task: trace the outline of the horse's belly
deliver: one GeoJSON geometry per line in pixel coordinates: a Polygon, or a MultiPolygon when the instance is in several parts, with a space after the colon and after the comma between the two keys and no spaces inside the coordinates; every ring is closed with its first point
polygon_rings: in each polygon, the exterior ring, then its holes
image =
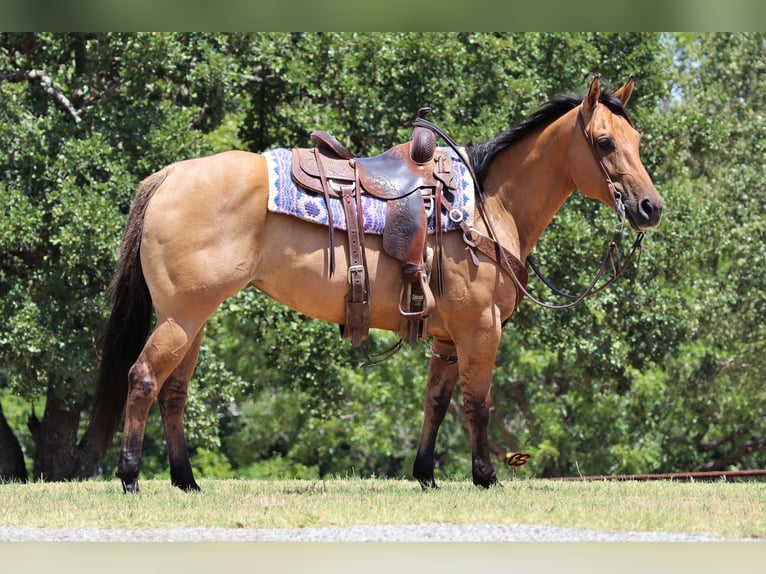
{"type": "MultiPolygon", "coordinates": [[[[259,245],[255,275],[250,283],[277,301],[308,316],[321,320],[341,324],[345,322],[345,298],[349,291],[348,272],[347,240],[344,232],[335,231],[335,273],[330,276],[330,252],[327,228],[290,217],[270,213],[259,245]]],[[[391,330],[398,330],[399,320],[398,302],[401,288],[400,273],[400,264],[380,251],[380,238],[373,236],[365,236],[370,288],[370,327],[391,330]]]]}

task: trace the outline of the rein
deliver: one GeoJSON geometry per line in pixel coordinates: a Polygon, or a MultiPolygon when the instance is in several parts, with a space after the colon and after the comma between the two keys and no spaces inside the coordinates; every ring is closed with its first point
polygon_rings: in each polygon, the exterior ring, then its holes
{"type": "Polygon", "coordinates": [[[580,295],[575,295],[564,292],[553,285],[541,272],[532,257],[528,256],[526,261],[539,279],[552,291],[563,298],[570,299],[569,303],[555,305],[546,303],[534,297],[522,286],[517,285],[534,303],[545,308],[557,310],[566,309],[573,307],[585,299],[598,294],[616,281],[625,271],[629,263],[638,251],[640,257],[641,246],[645,233],[639,232],[628,254],[621,266],[619,261],[620,257],[618,243],[624,227],[624,217],[618,223],[604,258],[592,281],[580,295]],[[612,276],[599,287],[595,286],[609,267],[611,262],[612,276]]]}
{"type": "MultiPolygon", "coordinates": [[[[571,300],[567,303],[557,305],[546,303],[531,295],[510,264],[507,253],[494,239],[497,249],[505,264],[501,266],[508,271],[518,290],[536,304],[542,307],[555,310],[571,308],[588,298],[599,293],[616,281],[624,272],[635,254],[640,251],[645,232],[639,232],[627,256],[620,266],[619,243],[624,227],[626,216],[621,194],[616,188],[597,152],[595,144],[585,124],[581,106],[578,112],[578,124],[592,154],[598,165],[614,199],[614,209],[619,219],[603,260],[588,287],[579,295],[568,294],[555,287],[540,271],[531,255],[527,256],[526,262],[546,286],[559,296],[571,300]],[[612,275],[605,283],[598,287],[596,285],[611,265],[612,275]]],[[[464,158],[464,162],[476,187],[481,216],[491,237],[496,237],[493,227],[486,213],[483,189],[470,162],[465,158],[452,138],[434,124],[423,118],[417,118],[414,124],[430,129],[439,135],[459,156],[464,158]]],[[[464,232],[464,240],[470,245],[472,244],[471,235],[464,232]]]]}

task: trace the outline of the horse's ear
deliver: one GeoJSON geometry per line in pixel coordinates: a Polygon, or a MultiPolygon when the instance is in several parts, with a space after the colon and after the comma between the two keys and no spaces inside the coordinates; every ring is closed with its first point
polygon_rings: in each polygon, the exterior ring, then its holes
{"type": "Polygon", "coordinates": [[[631,75],[625,84],[617,90],[615,91],[613,95],[620,99],[623,105],[626,106],[631,96],[634,86],[634,79],[632,75],[631,75]]]}
{"type": "Polygon", "coordinates": [[[595,76],[591,82],[589,89],[584,101],[584,107],[587,112],[591,112],[595,108],[599,101],[601,88],[600,85],[600,76],[595,76]]]}

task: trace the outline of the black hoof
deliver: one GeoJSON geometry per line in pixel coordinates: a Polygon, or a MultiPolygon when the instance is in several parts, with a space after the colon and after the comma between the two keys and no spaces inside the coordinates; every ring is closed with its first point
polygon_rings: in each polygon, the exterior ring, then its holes
{"type": "Polygon", "coordinates": [[[502,487],[502,484],[498,480],[495,474],[490,475],[489,477],[481,476],[474,474],[473,477],[473,481],[474,485],[487,489],[494,487],[502,487]]]}
{"type": "Polygon", "coordinates": [[[414,461],[412,475],[420,484],[423,491],[426,491],[438,488],[434,479],[434,470],[435,466],[433,457],[425,455],[418,455],[414,461]]]}
{"type": "Polygon", "coordinates": [[[140,492],[138,480],[137,479],[125,480],[123,478],[122,482],[123,492],[126,494],[138,493],[140,492]]]}
{"type": "Polygon", "coordinates": [[[201,489],[196,482],[197,481],[192,480],[191,482],[186,482],[172,481],[173,486],[177,487],[185,492],[196,492],[201,491],[201,489]]]}
{"type": "Polygon", "coordinates": [[[431,490],[435,490],[439,488],[433,477],[425,479],[418,479],[419,485],[420,483],[421,488],[425,493],[431,490]]]}

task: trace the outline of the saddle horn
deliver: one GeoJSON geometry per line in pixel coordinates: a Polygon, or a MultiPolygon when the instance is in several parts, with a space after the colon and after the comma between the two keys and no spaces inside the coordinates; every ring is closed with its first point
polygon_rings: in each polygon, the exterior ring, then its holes
{"type": "MultiPolygon", "coordinates": [[[[430,129],[420,126],[416,126],[413,130],[410,151],[410,157],[416,163],[422,165],[429,162],[433,159],[436,148],[436,138],[434,133],[430,129]]],[[[424,119],[431,111],[431,107],[424,107],[419,109],[418,114],[418,118],[424,119]]]]}

